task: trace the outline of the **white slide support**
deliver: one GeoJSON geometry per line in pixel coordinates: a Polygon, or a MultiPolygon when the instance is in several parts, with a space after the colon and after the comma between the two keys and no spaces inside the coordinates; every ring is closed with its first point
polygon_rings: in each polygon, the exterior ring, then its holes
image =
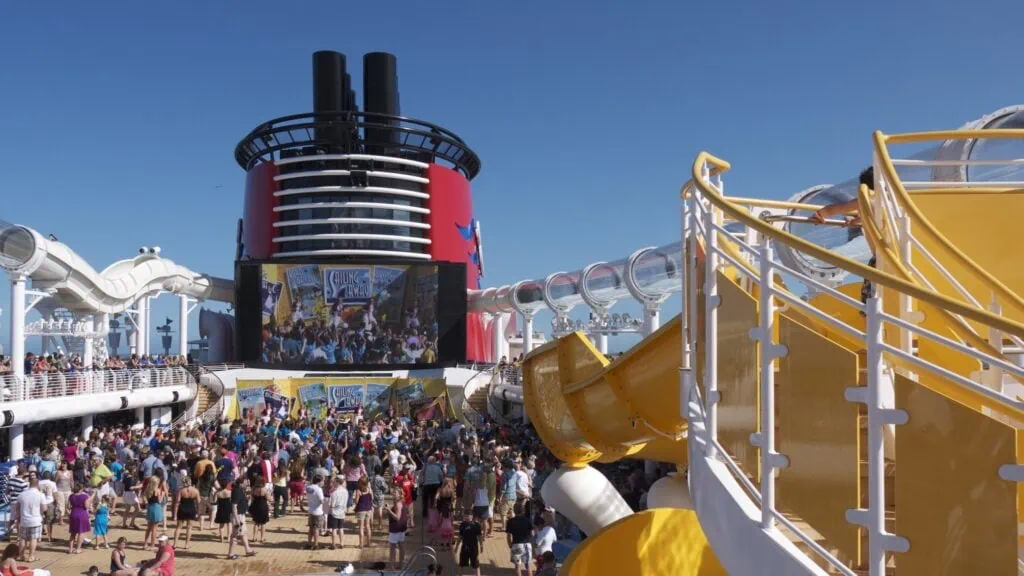
{"type": "Polygon", "coordinates": [[[101,272],[96,272],[84,259],[63,243],[43,237],[40,233],[28,227],[0,222],[0,265],[13,275],[31,278],[33,290],[54,291],[65,306],[72,310],[95,314],[124,312],[142,296],[163,292],[168,292],[198,299],[232,303],[234,296],[234,281],[197,273],[166,258],[159,257],[159,248],[140,248],[140,254],[134,258],[116,262],[101,272]]]}
{"type": "Polygon", "coordinates": [[[551,507],[577,525],[585,533],[591,536],[607,525],[634,513],[619,492],[601,472],[589,466],[574,468],[563,465],[552,473],[545,481],[541,489],[541,495],[546,505],[551,507]]]}

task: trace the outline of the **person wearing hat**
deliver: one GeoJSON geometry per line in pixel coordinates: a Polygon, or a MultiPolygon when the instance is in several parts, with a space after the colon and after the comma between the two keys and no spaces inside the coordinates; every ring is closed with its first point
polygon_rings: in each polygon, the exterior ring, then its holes
{"type": "Polygon", "coordinates": [[[167,534],[162,534],[157,538],[156,557],[152,560],[145,562],[139,576],[174,576],[174,569],[175,553],[174,548],[169,545],[167,534]]]}

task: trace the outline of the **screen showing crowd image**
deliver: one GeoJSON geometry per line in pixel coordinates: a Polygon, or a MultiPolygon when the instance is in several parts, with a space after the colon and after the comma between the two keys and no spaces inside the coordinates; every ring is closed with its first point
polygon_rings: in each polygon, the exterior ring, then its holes
{"type": "Polygon", "coordinates": [[[394,265],[262,264],[261,296],[263,319],[261,361],[266,364],[283,365],[435,364],[438,358],[438,325],[437,320],[438,266],[429,264],[394,265]]]}

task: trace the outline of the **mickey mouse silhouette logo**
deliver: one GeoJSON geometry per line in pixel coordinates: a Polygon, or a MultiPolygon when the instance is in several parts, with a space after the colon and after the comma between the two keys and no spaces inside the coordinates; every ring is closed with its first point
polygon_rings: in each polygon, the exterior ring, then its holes
{"type": "Polygon", "coordinates": [[[455,225],[461,237],[466,241],[472,243],[470,249],[467,253],[469,261],[477,267],[479,275],[483,276],[482,264],[480,256],[480,241],[476,220],[472,218],[466,226],[462,226],[455,222],[455,225]]]}

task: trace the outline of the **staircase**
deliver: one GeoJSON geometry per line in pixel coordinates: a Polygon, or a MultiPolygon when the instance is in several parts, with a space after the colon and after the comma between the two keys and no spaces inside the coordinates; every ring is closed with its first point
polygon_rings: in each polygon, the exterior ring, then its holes
{"type": "MultiPolygon", "coordinates": [[[[861,495],[860,508],[867,508],[868,504],[867,419],[867,406],[857,403],[859,445],[861,449],[859,460],[861,495]]],[[[790,514],[785,515],[819,545],[838,558],[844,559],[855,574],[866,576],[868,572],[855,559],[849,558],[833,546],[810,526],[797,517],[790,514]]],[[[895,532],[895,484],[896,462],[886,457],[885,467],[886,531],[895,532]]],[[[841,574],[838,570],[826,562],[809,546],[795,535],[783,529],[790,541],[829,574],[841,574]]],[[[857,351],[860,369],[858,380],[860,386],[867,387],[866,359],[866,350],[857,351]]],[[[866,531],[861,528],[860,533],[862,555],[866,557],[868,549],[868,537],[866,531]]],[[[887,556],[887,576],[895,575],[895,560],[891,552],[887,556]]]]}
{"type": "Polygon", "coordinates": [[[221,397],[204,385],[199,385],[198,388],[197,402],[196,415],[203,415],[208,409],[216,404],[221,397]]]}
{"type": "Polygon", "coordinates": [[[204,376],[214,374],[202,366],[189,366],[188,370],[192,374],[196,391],[196,398],[190,409],[183,412],[171,423],[169,430],[175,431],[194,422],[198,418],[207,424],[219,417],[223,411],[224,399],[222,395],[211,388],[209,384],[203,382],[204,376]]]}
{"type": "Polygon", "coordinates": [[[467,400],[468,405],[480,414],[487,415],[488,397],[489,391],[487,386],[480,386],[467,400]]]}

